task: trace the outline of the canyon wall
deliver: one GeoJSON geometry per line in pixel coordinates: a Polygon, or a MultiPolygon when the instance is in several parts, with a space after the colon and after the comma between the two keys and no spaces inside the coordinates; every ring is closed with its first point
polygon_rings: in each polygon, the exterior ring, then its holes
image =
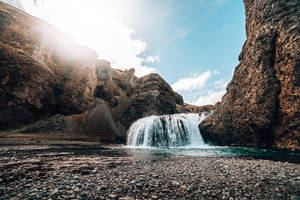
{"type": "Polygon", "coordinates": [[[51,25],[43,21],[4,3],[0,2],[0,130],[14,129],[25,125],[32,124],[21,129],[24,132],[60,132],[99,137],[105,141],[113,141],[119,138],[123,140],[131,123],[140,118],[154,114],[172,114],[185,111],[182,97],[171,89],[169,85],[157,74],[152,74],[139,78],[134,75],[134,69],[123,71],[111,68],[109,63],[103,60],[98,60],[95,52],[87,48],[68,41],[65,36],[51,25]]]}
{"type": "Polygon", "coordinates": [[[223,97],[221,103],[217,105],[214,112],[211,116],[201,123],[199,127],[206,141],[220,145],[248,146],[263,147],[274,147],[292,149],[300,149],[300,35],[300,1],[296,0],[259,0],[244,0],[246,15],[246,29],[247,39],[239,56],[240,64],[236,67],[232,81],[227,85],[227,92],[223,97]]]}

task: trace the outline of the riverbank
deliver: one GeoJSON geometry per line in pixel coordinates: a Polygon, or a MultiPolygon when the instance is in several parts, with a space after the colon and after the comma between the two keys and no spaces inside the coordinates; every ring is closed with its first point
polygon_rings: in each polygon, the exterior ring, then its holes
{"type": "Polygon", "coordinates": [[[120,146],[106,146],[96,142],[58,141],[39,141],[39,145],[35,140],[30,142],[25,145],[6,140],[0,142],[0,199],[299,199],[300,193],[300,165],[292,163],[258,159],[252,159],[229,157],[197,157],[185,156],[173,157],[165,154],[147,156],[134,153],[134,150],[125,149],[120,146]]]}

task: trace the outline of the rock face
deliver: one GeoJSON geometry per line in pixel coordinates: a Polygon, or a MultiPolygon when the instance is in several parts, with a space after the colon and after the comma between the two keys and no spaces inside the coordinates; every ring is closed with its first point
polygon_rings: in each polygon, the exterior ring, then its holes
{"type": "Polygon", "coordinates": [[[184,104],[185,113],[198,113],[209,112],[213,111],[214,107],[214,105],[210,105],[198,106],[185,103],[184,104]]]}
{"type": "Polygon", "coordinates": [[[246,25],[247,39],[239,56],[240,64],[236,67],[233,78],[227,87],[227,93],[223,96],[222,101],[216,108],[215,112],[208,118],[200,124],[200,128],[205,140],[221,145],[261,146],[270,147],[275,147],[293,149],[300,149],[300,1],[296,0],[277,0],[279,1],[265,0],[258,1],[252,0],[244,0],[246,15],[246,25]]]}
{"type": "Polygon", "coordinates": [[[99,136],[105,140],[112,141],[118,138],[124,138],[127,130],[132,122],[139,118],[153,114],[173,114],[184,110],[182,97],[173,91],[169,85],[157,74],[150,74],[144,77],[138,78],[134,75],[134,70],[121,71],[111,68],[109,63],[103,60],[97,60],[96,53],[87,48],[68,42],[62,34],[49,24],[4,3],[0,2],[0,130],[15,128],[23,125],[42,120],[22,130],[33,131],[52,131],[71,132],[75,134],[83,133],[92,136],[99,136]]]}
{"type": "Polygon", "coordinates": [[[183,99],[180,95],[173,91],[171,87],[157,74],[150,74],[140,78],[134,77],[134,69],[124,71],[116,70],[110,67],[110,64],[100,59],[97,64],[96,71],[98,83],[96,88],[95,97],[104,100],[109,106],[117,128],[119,131],[117,136],[124,138],[126,133],[132,122],[143,117],[153,115],[172,114],[182,112],[184,111],[183,99]]]}
{"type": "Polygon", "coordinates": [[[38,19],[28,15],[12,7],[0,2],[0,125],[1,129],[11,128],[37,120],[55,114],[53,113],[71,114],[80,113],[92,107],[94,103],[94,92],[97,82],[94,66],[96,62],[96,54],[92,51],[66,41],[62,34],[57,31],[48,24],[38,19]]]}

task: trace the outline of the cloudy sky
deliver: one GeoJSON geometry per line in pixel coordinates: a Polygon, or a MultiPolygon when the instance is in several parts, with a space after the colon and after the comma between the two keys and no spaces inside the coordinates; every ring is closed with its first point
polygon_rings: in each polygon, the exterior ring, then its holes
{"type": "Polygon", "coordinates": [[[185,102],[199,105],[212,104],[220,100],[225,91],[227,83],[231,80],[234,68],[238,63],[238,55],[245,40],[245,18],[242,0],[190,0],[186,1],[178,0],[70,0],[44,0],[40,1],[22,0],[3,0],[51,23],[64,32],[69,39],[78,43],[89,47],[97,52],[99,58],[109,59],[113,67],[123,69],[134,67],[138,76],[153,72],[159,73],[172,87],[176,91],[184,97],[185,102]]]}

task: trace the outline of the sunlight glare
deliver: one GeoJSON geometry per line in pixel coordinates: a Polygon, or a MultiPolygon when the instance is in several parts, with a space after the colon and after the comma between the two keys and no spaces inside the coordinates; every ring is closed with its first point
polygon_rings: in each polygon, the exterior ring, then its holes
{"type": "Polygon", "coordinates": [[[135,32],[123,23],[121,17],[127,15],[134,15],[133,5],[130,5],[129,1],[86,0],[74,0],[70,1],[66,0],[51,0],[37,1],[36,5],[25,0],[23,0],[25,9],[33,15],[43,19],[54,25],[66,35],[68,39],[81,45],[86,46],[96,51],[99,58],[105,59],[111,62],[113,67],[123,69],[133,67],[138,68],[137,71],[138,75],[155,71],[153,68],[146,67],[142,64],[145,60],[142,55],[147,50],[147,44],[141,39],[132,39],[132,33],[135,32]],[[144,72],[139,72],[140,69],[144,72]]]}

